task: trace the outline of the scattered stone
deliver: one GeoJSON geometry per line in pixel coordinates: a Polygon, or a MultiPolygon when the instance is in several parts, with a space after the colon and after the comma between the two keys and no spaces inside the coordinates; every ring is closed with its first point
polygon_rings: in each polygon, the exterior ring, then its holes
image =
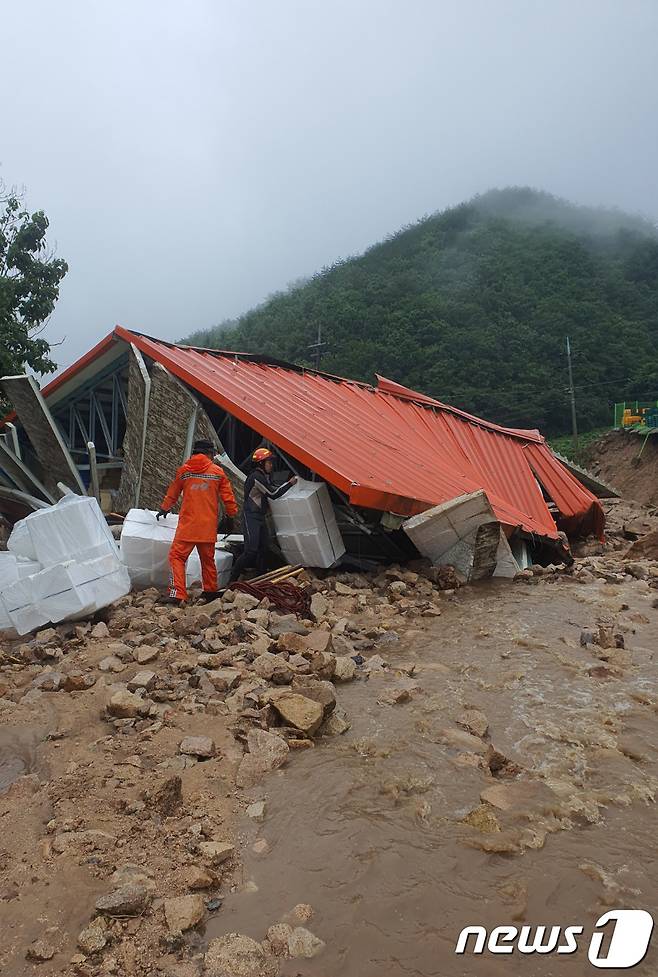
{"type": "Polygon", "coordinates": [[[155,647],[146,645],[143,645],[135,649],[133,657],[135,661],[140,665],[147,664],[157,659],[159,654],[159,649],[155,647]]]}
{"type": "Polygon", "coordinates": [[[108,925],[105,917],[99,916],[90,922],[90,924],[82,930],[78,937],[77,942],[78,947],[87,955],[92,955],[103,950],[109,941],[108,925]]]}
{"type": "Polygon", "coordinates": [[[233,855],[235,849],[233,845],[227,842],[208,841],[206,842],[200,842],[198,846],[199,853],[203,856],[214,866],[221,864],[233,855]]]}
{"type": "Polygon", "coordinates": [[[278,768],[287,760],[289,752],[288,744],[278,735],[262,730],[255,729],[248,732],[247,741],[249,752],[243,758],[239,766],[236,777],[236,784],[240,787],[252,786],[260,782],[267,772],[278,768]]]}
{"type": "Polygon", "coordinates": [[[214,912],[221,908],[223,901],[221,898],[216,897],[206,901],[205,905],[207,910],[210,912],[214,912]]]}
{"type": "Polygon", "coordinates": [[[164,817],[172,816],[178,811],[182,804],[182,782],[180,776],[173,776],[164,781],[157,790],[154,795],[151,804],[154,809],[164,817]]]}
{"type": "Polygon", "coordinates": [[[297,693],[285,691],[269,698],[272,704],[285,723],[310,736],[316,732],[322,723],[324,713],[322,705],[318,702],[297,693]]]}
{"type": "Polygon", "coordinates": [[[262,822],[265,818],[265,814],[266,806],[264,801],[258,801],[249,805],[246,810],[246,815],[251,819],[257,822],[262,822]]]}
{"type": "Polygon", "coordinates": [[[240,684],[242,674],[239,669],[224,667],[211,670],[208,673],[208,678],[217,691],[230,691],[240,684]]]}
{"type": "Polygon", "coordinates": [[[364,665],[364,671],[368,672],[381,671],[386,667],[386,663],[380,655],[376,654],[367,660],[364,665]]]}
{"type": "Polygon", "coordinates": [[[26,954],[26,959],[36,962],[45,962],[50,960],[54,957],[56,950],[52,945],[42,940],[37,940],[28,947],[26,954]]]}
{"type": "Polygon", "coordinates": [[[188,888],[193,891],[206,890],[215,884],[216,880],[211,873],[201,866],[196,865],[192,865],[187,867],[183,875],[183,881],[188,888]]]}
{"type": "Polygon", "coordinates": [[[298,677],[293,680],[291,687],[291,691],[318,702],[322,707],[325,719],[335,709],[336,703],[336,697],[334,685],[328,681],[324,681],[313,678],[298,677]]]}
{"type": "Polygon", "coordinates": [[[294,672],[286,660],[277,655],[266,652],[254,660],[252,667],[256,674],[262,678],[275,684],[280,685],[289,684],[294,676],[294,672]]]}
{"type": "Polygon", "coordinates": [[[275,956],[284,957],[289,957],[289,952],[288,942],[293,933],[293,929],[288,923],[278,923],[268,928],[266,938],[271,951],[275,956]]]}
{"type": "Polygon", "coordinates": [[[139,696],[126,690],[122,690],[113,694],[107,706],[108,715],[120,719],[128,719],[148,715],[150,704],[139,696]]]}
{"type": "Polygon", "coordinates": [[[473,735],[481,738],[485,736],[488,730],[489,726],[487,718],[485,714],[479,710],[475,709],[466,709],[456,720],[457,724],[464,728],[473,735]]]}
{"type": "Polygon", "coordinates": [[[320,728],[319,734],[323,736],[328,736],[341,735],[347,732],[351,727],[351,723],[347,720],[347,716],[345,712],[342,708],[336,708],[324,722],[320,728]]]}
{"type": "Polygon", "coordinates": [[[113,656],[107,656],[100,661],[98,667],[103,672],[112,672],[119,673],[125,670],[126,664],[117,657],[113,656]]]}
{"type": "Polygon", "coordinates": [[[381,691],[377,699],[377,703],[391,705],[400,704],[409,701],[411,697],[409,688],[399,687],[391,687],[381,691]]]}
{"type": "Polygon", "coordinates": [[[236,933],[229,933],[210,942],[204,960],[204,974],[208,977],[276,977],[280,971],[276,959],[267,953],[261,944],[247,936],[236,933]]]}
{"type": "Polygon", "coordinates": [[[256,841],[252,846],[252,850],[255,854],[260,855],[264,855],[270,853],[270,846],[266,839],[262,838],[256,841]]]}
{"type": "Polygon", "coordinates": [[[440,736],[446,744],[458,750],[478,754],[485,754],[487,751],[487,745],[481,739],[462,729],[455,729],[445,728],[440,731],[440,736]]]}
{"type": "Polygon", "coordinates": [[[78,669],[71,669],[66,674],[62,685],[63,691],[70,692],[85,691],[94,686],[96,680],[94,676],[88,673],[85,673],[78,669]]]}
{"type": "Polygon", "coordinates": [[[311,599],[311,612],[316,621],[322,620],[327,614],[329,610],[329,601],[322,595],[316,592],[311,599]]]}
{"type": "Polygon", "coordinates": [[[345,656],[337,656],[335,659],[335,668],[334,677],[337,681],[344,682],[352,680],[354,678],[356,671],[356,664],[352,658],[345,656]]]}
{"type": "Polygon", "coordinates": [[[325,943],[308,930],[302,927],[296,927],[289,936],[288,943],[288,950],[291,957],[310,959],[316,956],[325,948],[325,943]]]}
{"type": "Polygon", "coordinates": [[[149,904],[152,897],[147,887],[143,883],[131,882],[120,886],[108,894],[96,900],[96,909],[101,913],[112,916],[138,916],[149,904]]]}
{"type": "Polygon", "coordinates": [[[50,669],[42,672],[34,679],[32,683],[33,689],[43,692],[57,692],[61,690],[65,682],[65,676],[61,673],[50,669]]]}
{"type": "Polygon", "coordinates": [[[91,637],[95,639],[107,639],[110,635],[109,630],[107,626],[104,622],[99,622],[91,629],[91,637]]]}
{"type": "Polygon", "coordinates": [[[153,689],[156,683],[157,677],[156,673],[148,670],[141,670],[129,680],[127,684],[129,691],[133,692],[140,688],[149,691],[153,689]]]}
{"type": "Polygon", "coordinates": [[[209,737],[205,736],[187,736],[181,742],[179,746],[179,752],[184,755],[195,756],[201,759],[208,759],[215,756],[216,752],[215,742],[209,737]]]}
{"type": "Polygon", "coordinates": [[[196,926],[202,921],[205,911],[204,902],[202,896],[194,894],[171,898],[164,900],[164,912],[168,928],[171,933],[183,932],[196,926]]]}
{"type": "Polygon", "coordinates": [[[307,922],[315,915],[313,907],[309,904],[298,904],[292,909],[291,916],[302,922],[307,922]]]}
{"type": "Polygon", "coordinates": [[[61,638],[57,631],[54,628],[51,627],[44,629],[37,632],[34,639],[38,648],[44,648],[48,646],[58,645],[61,644],[61,638]]]}
{"type": "Polygon", "coordinates": [[[488,804],[481,804],[463,818],[463,822],[474,828],[484,834],[496,833],[501,831],[500,824],[491,808],[488,804]]]}

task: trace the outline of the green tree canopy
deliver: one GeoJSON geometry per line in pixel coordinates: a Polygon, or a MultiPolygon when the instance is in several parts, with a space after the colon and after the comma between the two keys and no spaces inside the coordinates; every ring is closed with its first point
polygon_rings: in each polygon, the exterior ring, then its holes
{"type": "Polygon", "coordinates": [[[27,367],[38,373],[51,373],[57,368],[50,356],[50,345],[39,334],[52,312],[59,295],[59,286],[68,269],[67,263],[49,253],[46,243],[46,233],[50,223],[42,210],[31,214],[24,208],[20,194],[0,188],[0,375],[22,374],[27,367]]]}
{"type": "Polygon", "coordinates": [[[617,211],[580,207],[530,188],[493,190],[455,208],[422,219],[360,255],[334,264],[304,283],[276,295],[238,319],[192,335],[185,341],[208,347],[261,353],[310,365],[309,345],[315,341],[319,323],[328,346],[321,365],[326,371],[370,382],[376,372],[471,412],[514,427],[538,427],[549,434],[567,432],[570,424],[565,338],[571,336],[580,426],[585,430],[610,424],[614,400],[658,398],[658,236],[652,223],[617,211]]]}

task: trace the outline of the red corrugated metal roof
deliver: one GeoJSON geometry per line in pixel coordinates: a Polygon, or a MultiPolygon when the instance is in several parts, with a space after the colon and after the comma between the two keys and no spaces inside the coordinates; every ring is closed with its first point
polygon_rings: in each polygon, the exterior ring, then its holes
{"type": "MultiPolygon", "coordinates": [[[[377,388],[256,356],[210,351],[163,342],[116,326],[113,338],[130,342],[205,397],[233,415],[345,493],[355,505],[410,515],[463,494],[484,488],[499,519],[507,525],[555,539],[558,531],[538,485],[537,477],[575,530],[579,521],[602,531],[603,514],[597,499],[575,480],[550,452],[539,432],[501,428],[381,377],[377,388]]],[[[46,397],[61,381],[58,377],[43,390],[46,397]]],[[[76,363],[64,374],[68,380],[77,367],[76,363]]]]}

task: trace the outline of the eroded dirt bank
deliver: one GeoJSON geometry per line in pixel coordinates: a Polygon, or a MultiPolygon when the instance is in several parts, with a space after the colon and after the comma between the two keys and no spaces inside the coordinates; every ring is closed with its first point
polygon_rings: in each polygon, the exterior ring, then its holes
{"type": "MultiPolygon", "coordinates": [[[[100,626],[45,631],[31,642],[4,647],[0,679],[0,860],[1,972],[12,977],[28,974],[251,977],[269,973],[365,977],[403,974],[583,974],[584,956],[555,957],[455,958],[454,943],[463,925],[582,923],[587,929],[607,907],[657,909],[654,796],[658,787],[656,651],[658,647],[658,563],[611,552],[579,560],[572,573],[530,572],[515,582],[444,591],[421,573],[392,570],[374,579],[350,575],[310,581],[317,621],[298,624],[244,598],[182,613],[156,607],[153,593],[129,597],[100,626]]],[[[658,967],[655,947],[634,973],[652,975],[658,967]]]]}

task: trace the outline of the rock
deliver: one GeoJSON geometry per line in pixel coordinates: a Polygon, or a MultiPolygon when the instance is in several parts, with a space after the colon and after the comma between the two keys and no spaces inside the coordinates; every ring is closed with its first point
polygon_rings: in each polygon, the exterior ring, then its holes
{"type": "Polygon", "coordinates": [[[277,712],[287,725],[291,726],[310,736],[317,731],[322,722],[324,714],[322,705],[318,702],[298,693],[284,691],[270,697],[271,702],[277,712]]]}
{"type": "Polygon", "coordinates": [[[496,833],[501,831],[500,825],[494,813],[488,804],[480,804],[478,807],[471,811],[463,818],[463,822],[476,829],[481,833],[486,834],[496,833]]]}
{"type": "Polygon", "coordinates": [[[357,591],[350,587],[338,581],[337,580],[334,584],[335,593],[341,596],[357,596],[357,591]]]}
{"type": "Polygon", "coordinates": [[[91,633],[91,637],[95,639],[105,639],[111,635],[107,626],[104,622],[99,622],[92,628],[91,633]]]}
{"type": "Polygon", "coordinates": [[[126,690],[114,693],[106,707],[109,715],[115,718],[124,719],[134,718],[147,715],[151,705],[139,696],[126,690]]]}
{"type": "Polygon", "coordinates": [[[239,669],[227,667],[215,669],[208,672],[208,678],[217,691],[230,691],[239,685],[242,673],[239,669]]]}
{"type": "Polygon", "coordinates": [[[263,947],[253,939],[238,933],[228,933],[218,939],[212,940],[207,949],[204,960],[204,974],[208,977],[277,977],[279,970],[278,962],[265,951],[263,947]]]}
{"type": "Polygon", "coordinates": [[[44,648],[48,646],[61,645],[61,638],[58,632],[54,628],[50,627],[41,630],[36,633],[34,640],[38,648],[44,648]]]}
{"type": "Polygon", "coordinates": [[[232,607],[246,612],[257,608],[260,603],[260,599],[249,594],[237,591],[232,603],[232,607]]]}
{"type": "Polygon", "coordinates": [[[393,686],[381,691],[377,699],[377,703],[391,705],[400,704],[409,701],[411,697],[409,689],[401,686],[393,686]]]}
{"type": "Polygon", "coordinates": [[[316,592],[311,599],[311,612],[314,618],[318,621],[322,620],[327,614],[329,610],[329,601],[322,595],[316,592]]]}
{"type": "Polygon", "coordinates": [[[190,889],[194,891],[207,889],[216,884],[215,876],[201,866],[195,865],[191,865],[185,869],[183,876],[183,883],[190,889]]]}
{"type": "Polygon", "coordinates": [[[174,815],[179,809],[182,804],[182,782],[180,776],[172,776],[162,783],[155,793],[150,805],[164,817],[168,817],[174,815]]]}
{"type": "Polygon", "coordinates": [[[309,632],[307,628],[300,624],[295,615],[287,615],[275,616],[270,620],[269,632],[272,638],[278,639],[285,634],[294,633],[301,635],[307,635],[309,632]]]}
{"type": "Polygon", "coordinates": [[[156,673],[148,670],[141,670],[132,677],[127,683],[129,691],[133,692],[141,688],[149,691],[153,689],[156,683],[157,677],[156,673]]]}
{"type": "Polygon", "coordinates": [[[319,735],[326,736],[342,735],[350,729],[351,725],[347,718],[345,711],[341,708],[336,708],[323,723],[319,731],[319,735]]]}
{"type": "Polygon", "coordinates": [[[143,883],[131,882],[120,886],[108,894],[99,898],[96,902],[96,909],[103,914],[113,916],[135,916],[140,914],[149,904],[151,900],[151,894],[143,883]]]}
{"type": "Polygon", "coordinates": [[[315,701],[321,705],[323,710],[323,715],[325,718],[334,710],[336,703],[336,698],[335,689],[332,683],[328,681],[321,681],[314,678],[308,678],[300,676],[294,679],[291,686],[292,691],[315,701]]]}
{"type": "Polygon", "coordinates": [[[364,669],[367,672],[380,671],[386,667],[386,663],[380,655],[377,654],[372,656],[365,662],[364,669]]]}
{"type": "Polygon", "coordinates": [[[205,913],[204,901],[202,896],[194,894],[165,899],[164,904],[165,917],[169,931],[173,933],[183,932],[192,928],[201,922],[205,913]]]}
{"type": "Polygon", "coordinates": [[[324,680],[331,680],[335,674],[336,660],[335,656],[329,652],[313,651],[310,656],[310,664],[312,673],[318,678],[324,680]]]}
{"type": "Polygon", "coordinates": [[[265,811],[266,807],[264,801],[258,801],[249,805],[246,810],[246,815],[251,819],[259,823],[264,821],[265,817],[265,811]]]}
{"type": "Polygon", "coordinates": [[[584,647],[594,643],[595,639],[594,635],[591,630],[583,629],[580,635],[580,645],[584,647]]]}
{"type": "Polygon", "coordinates": [[[234,854],[235,849],[233,845],[227,842],[209,841],[199,843],[198,848],[199,853],[214,866],[220,865],[234,854]]]}
{"type": "Polygon", "coordinates": [[[103,672],[112,672],[119,673],[125,670],[126,664],[117,657],[113,656],[107,656],[100,661],[98,667],[103,672]]]}
{"type": "Polygon", "coordinates": [[[479,737],[484,737],[487,733],[489,724],[486,715],[478,709],[467,709],[457,717],[456,722],[473,735],[479,737]]]}
{"type": "Polygon", "coordinates": [[[454,748],[459,750],[482,755],[487,752],[487,745],[479,738],[464,730],[458,729],[443,728],[439,734],[445,743],[454,748]]]}
{"type": "Polygon", "coordinates": [[[62,673],[52,670],[46,670],[42,672],[33,680],[32,685],[35,690],[39,690],[43,692],[57,692],[61,690],[65,682],[65,677],[62,673]]]}
{"type": "Polygon", "coordinates": [[[85,691],[94,686],[96,679],[92,674],[85,673],[78,669],[72,669],[66,673],[62,686],[64,691],[69,692],[85,691]]]}
{"type": "Polygon", "coordinates": [[[291,957],[310,959],[316,956],[325,948],[325,943],[308,930],[302,927],[296,927],[289,936],[288,943],[288,950],[291,957]]]}
{"type": "Polygon", "coordinates": [[[277,640],[277,647],[280,651],[284,651],[293,654],[301,654],[307,650],[304,636],[294,632],[282,634],[277,640]]]}
{"type": "Polygon", "coordinates": [[[288,942],[293,933],[293,927],[286,923],[278,923],[268,928],[266,938],[272,953],[276,956],[285,957],[289,956],[288,942]]]}
{"type": "Polygon", "coordinates": [[[306,649],[311,652],[315,652],[327,654],[331,652],[332,646],[332,635],[330,631],[319,629],[312,632],[304,638],[306,649]]]}
{"type": "Polygon", "coordinates": [[[155,647],[147,645],[143,645],[135,649],[133,656],[136,662],[141,665],[149,663],[157,659],[159,654],[159,649],[155,647]]]}
{"type": "Polygon", "coordinates": [[[279,736],[264,730],[255,729],[249,732],[247,738],[249,753],[244,756],[241,762],[236,775],[236,784],[240,787],[252,786],[260,782],[265,774],[270,771],[278,768],[286,762],[289,752],[288,744],[279,736]]]}
{"type": "Polygon", "coordinates": [[[291,915],[297,920],[303,922],[307,922],[315,915],[313,907],[309,904],[297,904],[293,909],[291,915]]]}
{"type": "Polygon", "coordinates": [[[187,736],[181,742],[179,746],[179,752],[184,755],[195,756],[201,759],[207,759],[215,756],[216,752],[215,742],[209,737],[205,736],[187,736]]]}
{"type": "Polygon", "coordinates": [[[335,666],[334,679],[341,682],[346,682],[351,680],[354,678],[356,671],[356,665],[352,658],[345,656],[337,656],[335,659],[335,666]]]}
{"type": "Polygon", "coordinates": [[[506,784],[500,783],[491,785],[480,792],[480,800],[501,811],[519,810],[524,811],[540,809],[552,814],[557,799],[555,794],[543,781],[529,781],[525,780],[506,784]]]}
{"type": "Polygon", "coordinates": [[[275,684],[281,685],[290,683],[295,673],[286,660],[277,655],[266,652],[255,659],[252,665],[253,670],[262,678],[275,684]]]}
{"type": "Polygon", "coordinates": [[[91,921],[89,925],[82,930],[78,937],[77,942],[78,947],[87,955],[92,955],[103,950],[109,941],[108,924],[104,917],[100,916],[91,921]]]}
{"type": "Polygon", "coordinates": [[[55,948],[51,945],[43,940],[36,940],[28,948],[25,955],[27,959],[36,962],[45,962],[51,960],[54,956],[56,952],[55,948]]]}
{"type": "Polygon", "coordinates": [[[389,586],[389,591],[395,594],[401,594],[406,593],[407,589],[407,585],[404,581],[398,580],[392,582],[389,586]]]}

